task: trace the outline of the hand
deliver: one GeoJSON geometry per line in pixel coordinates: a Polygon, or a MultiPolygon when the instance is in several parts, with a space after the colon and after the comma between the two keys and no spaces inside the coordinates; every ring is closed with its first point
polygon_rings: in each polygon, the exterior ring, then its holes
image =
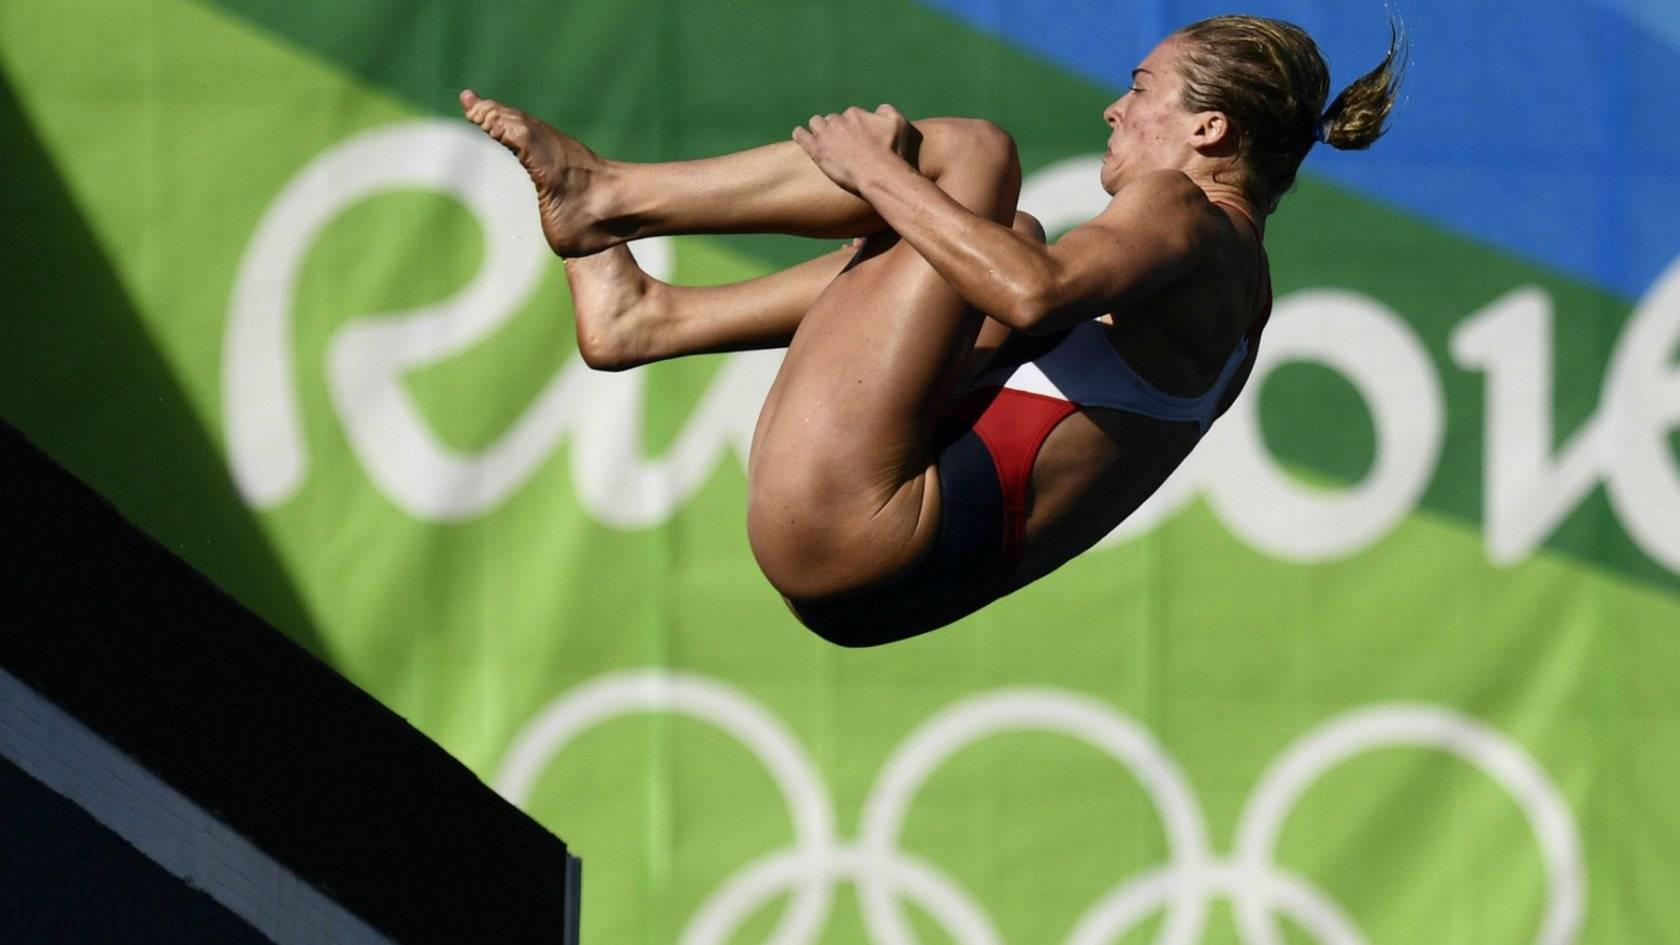
{"type": "Polygon", "coordinates": [[[813,116],[807,127],[796,128],[792,136],[825,174],[838,185],[854,194],[859,192],[860,180],[867,170],[886,162],[913,160],[919,138],[914,127],[891,104],[882,104],[872,113],[854,106],[839,114],[813,116]]]}

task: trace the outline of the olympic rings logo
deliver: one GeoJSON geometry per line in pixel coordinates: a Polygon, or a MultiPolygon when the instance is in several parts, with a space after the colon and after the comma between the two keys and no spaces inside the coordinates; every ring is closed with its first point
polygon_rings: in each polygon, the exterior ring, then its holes
{"type": "Polygon", "coordinates": [[[794,898],[768,941],[774,945],[805,945],[817,941],[840,881],[855,883],[866,928],[876,945],[915,945],[898,897],[912,899],[960,945],[1003,945],[993,923],[972,898],[937,867],[897,848],[909,804],[931,773],[958,750],[1005,731],[1044,731],[1072,736],[1111,756],[1138,778],[1163,820],[1170,853],[1166,864],[1116,885],[1079,919],[1065,945],[1110,945],[1163,906],[1169,912],[1156,941],[1161,945],[1191,945],[1201,939],[1215,894],[1231,898],[1238,930],[1247,945],[1283,945],[1275,914],[1280,911],[1325,945],[1366,945],[1367,940],[1343,910],[1302,877],[1282,872],[1272,859],[1286,816],[1308,787],[1329,769],[1358,753],[1389,746],[1425,747],[1457,756],[1486,774],[1516,802],[1533,832],[1544,860],[1548,900],[1535,945],[1571,945],[1585,917],[1585,873],[1578,830],[1568,803],[1538,765],[1511,739],[1467,716],[1435,705],[1387,704],[1356,710],[1326,722],[1287,748],[1264,774],[1238,820],[1233,855],[1221,860],[1211,849],[1202,812],[1185,775],[1145,728],[1092,697],[1039,687],[997,690],[961,700],[922,724],[890,757],[866,799],[857,842],[848,844],[837,837],[833,803],[813,763],[774,714],[734,689],[699,676],[648,669],[601,677],[555,699],[516,737],[493,780],[498,791],[514,804],[526,803],[543,768],[574,738],[594,725],[631,712],[678,712],[708,723],[735,737],[765,764],[787,806],[796,835],[793,848],[766,855],[738,870],[705,902],[683,931],[680,945],[723,945],[750,915],[782,893],[794,898]]]}

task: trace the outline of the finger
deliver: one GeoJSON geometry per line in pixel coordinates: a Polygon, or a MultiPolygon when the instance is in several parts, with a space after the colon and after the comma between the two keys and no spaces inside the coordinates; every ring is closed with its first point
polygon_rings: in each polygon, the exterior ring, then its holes
{"type": "Polygon", "coordinates": [[[476,102],[480,101],[480,97],[471,89],[463,89],[459,94],[459,99],[464,111],[469,111],[476,102]]]}
{"type": "Polygon", "coordinates": [[[902,114],[892,105],[888,103],[882,103],[876,110],[877,114],[895,119],[903,119],[902,114]]]}
{"type": "Polygon", "coordinates": [[[793,140],[798,143],[808,154],[811,150],[812,133],[802,126],[796,126],[792,133],[793,140]]]}

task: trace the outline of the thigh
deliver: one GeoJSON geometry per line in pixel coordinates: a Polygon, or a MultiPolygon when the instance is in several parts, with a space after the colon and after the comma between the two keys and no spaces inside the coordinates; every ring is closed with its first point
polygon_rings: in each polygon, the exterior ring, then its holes
{"type": "Polygon", "coordinates": [[[939,480],[931,445],[939,419],[974,352],[976,337],[987,320],[963,301],[911,246],[888,234],[867,240],[857,260],[820,295],[802,321],[760,415],[749,463],[749,536],[764,574],[787,596],[807,599],[855,590],[904,572],[922,558],[937,532],[941,508],[939,480]]]}
{"type": "Polygon", "coordinates": [[[967,306],[907,244],[865,248],[863,258],[834,281],[804,316],[759,418],[749,464],[749,531],[764,572],[782,592],[798,597],[823,596],[866,585],[905,570],[925,552],[939,521],[939,489],[931,448],[934,428],[973,346],[984,317],[967,306]]]}

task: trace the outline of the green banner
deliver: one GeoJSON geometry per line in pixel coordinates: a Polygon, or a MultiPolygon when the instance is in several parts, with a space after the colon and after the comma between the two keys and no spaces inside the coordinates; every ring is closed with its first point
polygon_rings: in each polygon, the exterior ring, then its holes
{"type": "MultiPolygon", "coordinates": [[[[813,112],[890,100],[908,115],[981,114],[1016,135],[1026,172],[1022,203],[1058,232],[1095,214],[1108,87],[944,13],[913,3],[430,4],[175,0],[8,0],[0,5],[7,219],[0,411],[172,549],[416,725],[560,836],[585,860],[584,943],[1376,943],[1651,943],[1680,940],[1680,752],[1680,457],[1673,426],[1680,269],[1634,298],[1309,174],[1268,228],[1278,303],[1250,389],[1164,490],[1099,548],[952,628],[872,651],[837,649],[800,628],[759,573],[746,544],[744,455],[778,352],[701,357],[603,375],[577,358],[564,279],[537,230],[530,185],[514,161],[453,112],[460,86],[520,104],[618,159],[679,159],[777,141],[813,112]]],[[[777,237],[684,237],[635,245],[650,273],[683,284],[749,279],[832,247],[777,237]]]]}

